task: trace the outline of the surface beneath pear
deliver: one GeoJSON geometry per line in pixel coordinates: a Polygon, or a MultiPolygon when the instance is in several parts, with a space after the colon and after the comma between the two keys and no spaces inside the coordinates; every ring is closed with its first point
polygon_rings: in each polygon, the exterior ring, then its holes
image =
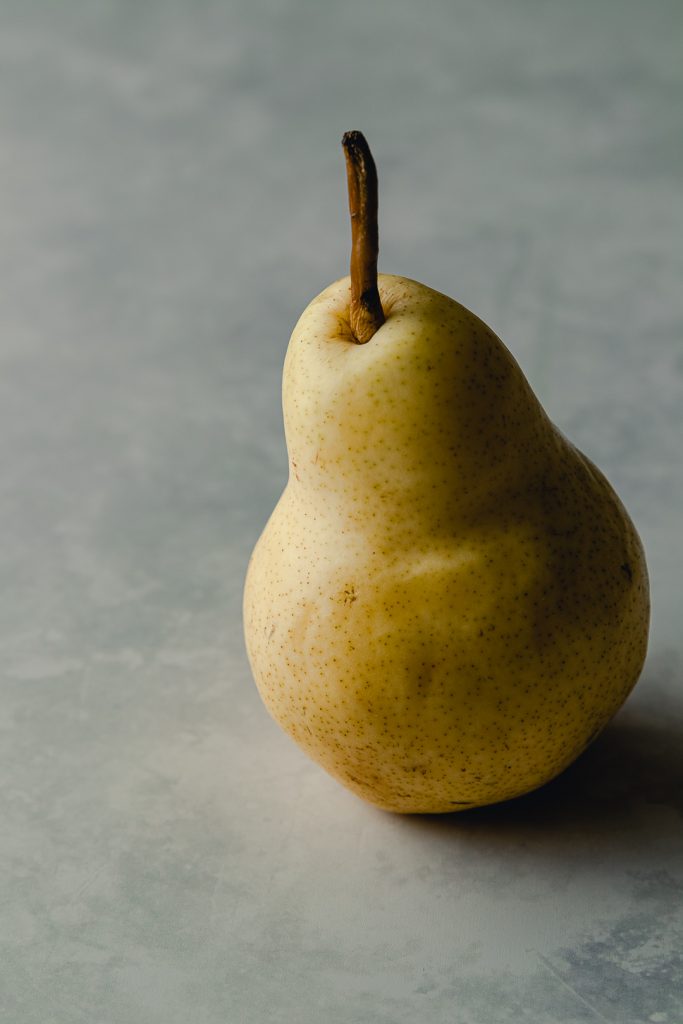
{"type": "Polygon", "coordinates": [[[631,1024],[678,1024],[683,1018],[683,630],[681,626],[683,484],[683,364],[681,349],[683,105],[679,0],[536,3],[529,0],[316,3],[311,0],[187,0],[23,2],[0,3],[0,129],[3,274],[0,310],[0,648],[0,1018],[3,1024],[631,1024]],[[455,815],[417,817],[384,813],[351,793],[310,760],[270,719],[251,679],[242,638],[241,595],[247,559],[288,478],[279,393],[288,335],[310,296],[347,271],[349,230],[339,138],[351,126],[366,131],[381,173],[381,267],[422,279],[474,309],[505,339],[555,423],[606,472],[641,531],[653,583],[652,636],[644,675],[611,725],[566,773],[526,798],[455,815]]]}

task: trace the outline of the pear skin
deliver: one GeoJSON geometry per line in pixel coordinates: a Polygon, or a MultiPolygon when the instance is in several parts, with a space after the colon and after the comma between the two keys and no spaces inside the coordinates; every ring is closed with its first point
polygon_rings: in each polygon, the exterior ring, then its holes
{"type": "Polygon", "coordinates": [[[649,623],[648,577],[641,541],[624,507],[602,473],[552,425],[510,352],[483,322],[457,302],[410,279],[379,274],[379,291],[386,319],[368,344],[356,345],[349,324],[350,278],[327,287],[306,309],[292,333],[283,374],[283,407],[290,468],[289,482],[252,554],[244,592],[244,626],[249,659],[260,694],[271,715],[308,755],[353,792],[381,808],[402,813],[455,811],[512,798],[542,785],[566,768],[602,730],[636,684],[646,654],[649,623]]]}

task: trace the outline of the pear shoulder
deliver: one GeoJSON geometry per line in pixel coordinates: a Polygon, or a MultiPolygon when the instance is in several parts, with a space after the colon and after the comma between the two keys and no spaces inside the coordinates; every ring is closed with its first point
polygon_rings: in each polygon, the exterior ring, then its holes
{"type": "Polygon", "coordinates": [[[514,357],[490,328],[460,303],[413,280],[380,274],[378,287],[387,319],[367,345],[357,345],[352,340],[348,317],[350,279],[344,278],[327,288],[307,307],[291,335],[283,372],[283,410],[292,481],[334,501],[336,494],[352,517],[384,513],[398,500],[429,517],[445,505],[444,515],[474,515],[480,502],[537,472],[541,464],[553,456],[557,437],[514,357]]]}

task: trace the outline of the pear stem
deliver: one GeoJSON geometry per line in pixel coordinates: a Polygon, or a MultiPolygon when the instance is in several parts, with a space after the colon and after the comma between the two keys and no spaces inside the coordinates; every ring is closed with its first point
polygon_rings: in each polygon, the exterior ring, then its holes
{"type": "Polygon", "coordinates": [[[359,345],[368,342],[385,320],[377,284],[378,234],[378,190],[376,166],[367,142],[360,131],[349,131],[344,134],[342,140],[346,161],[350,217],[351,215],[352,247],[350,267],[351,285],[350,324],[354,339],[359,345]]]}

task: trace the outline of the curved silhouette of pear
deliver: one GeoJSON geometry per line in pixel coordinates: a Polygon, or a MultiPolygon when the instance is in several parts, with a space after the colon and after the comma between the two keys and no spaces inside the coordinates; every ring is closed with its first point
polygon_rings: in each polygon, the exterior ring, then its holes
{"type": "Polygon", "coordinates": [[[331,285],[308,306],[292,333],[284,367],[283,408],[290,469],[289,482],[252,554],[244,590],[244,623],[248,655],[262,699],[277,722],[315,760],[349,789],[380,807],[399,812],[446,812],[499,801],[533,790],[562,771],[604,727],[636,683],[646,655],[649,621],[648,579],[642,545],[625,509],[602,473],[552,425],[510,352],[484,323],[454,300],[406,278],[380,274],[376,281],[384,319],[366,344],[359,344],[351,329],[352,280],[347,277],[331,285]]]}

